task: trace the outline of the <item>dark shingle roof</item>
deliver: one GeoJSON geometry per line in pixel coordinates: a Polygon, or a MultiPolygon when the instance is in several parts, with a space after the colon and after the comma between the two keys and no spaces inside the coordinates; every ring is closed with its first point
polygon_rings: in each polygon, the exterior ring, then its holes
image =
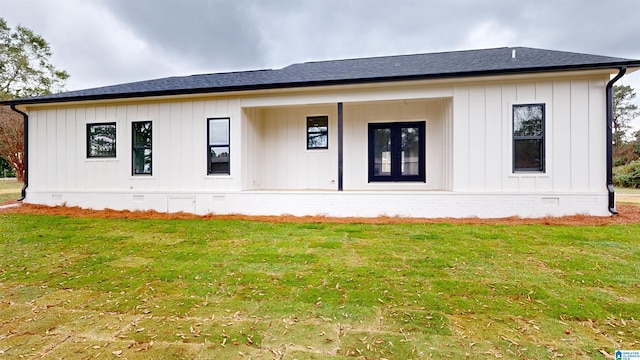
{"type": "Polygon", "coordinates": [[[279,70],[265,70],[196,75],[164,78],[68,92],[37,97],[12,100],[5,103],[28,104],[170,95],[206,93],[328,85],[351,84],[375,82],[443,78],[488,75],[525,73],[588,69],[611,68],[623,66],[640,67],[639,60],[521,47],[507,48],[501,48],[368,58],[313,62],[294,64],[279,70]]]}

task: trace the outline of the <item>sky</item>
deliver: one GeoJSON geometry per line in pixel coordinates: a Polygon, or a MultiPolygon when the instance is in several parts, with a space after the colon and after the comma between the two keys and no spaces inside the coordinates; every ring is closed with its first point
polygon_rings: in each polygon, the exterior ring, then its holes
{"type": "MultiPolygon", "coordinates": [[[[277,69],[299,62],[516,46],[520,46],[640,59],[640,0],[286,0],[0,0],[0,15],[12,28],[19,24],[29,28],[47,40],[53,52],[52,63],[71,74],[65,90],[75,90],[172,76],[263,69],[277,69]]],[[[622,78],[617,84],[631,85],[640,92],[640,71],[622,78]]],[[[640,118],[633,126],[640,127],[640,118]]]]}

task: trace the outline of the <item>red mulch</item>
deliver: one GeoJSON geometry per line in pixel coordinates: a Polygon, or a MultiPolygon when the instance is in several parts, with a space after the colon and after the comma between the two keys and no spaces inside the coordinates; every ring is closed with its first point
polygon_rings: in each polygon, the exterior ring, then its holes
{"type": "Polygon", "coordinates": [[[308,216],[298,217],[289,215],[275,216],[220,215],[207,215],[203,216],[184,213],[162,213],[154,211],[138,211],[90,210],[77,207],[58,206],[53,207],[29,204],[21,204],[20,206],[0,209],[0,214],[35,214],[76,217],[95,218],[148,219],[196,219],[245,220],[275,223],[282,222],[311,223],[350,223],[373,224],[430,224],[439,223],[462,224],[473,224],[528,225],[532,224],[539,225],[594,225],[599,226],[617,224],[640,224],[640,207],[632,205],[617,205],[618,215],[602,217],[580,215],[560,217],[528,218],[513,217],[492,219],[466,218],[461,219],[453,218],[438,218],[434,219],[426,218],[387,217],[365,218],[352,217],[342,218],[315,216],[308,216]]]}

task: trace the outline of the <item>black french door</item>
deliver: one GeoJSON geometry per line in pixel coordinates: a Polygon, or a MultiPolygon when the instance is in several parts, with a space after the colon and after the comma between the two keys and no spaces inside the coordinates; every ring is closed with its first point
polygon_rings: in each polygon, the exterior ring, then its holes
{"type": "Polygon", "coordinates": [[[396,123],[372,123],[368,125],[369,174],[368,178],[369,182],[386,181],[390,182],[405,181],[425,181],[425,122],[398,122],[396,123]]]}

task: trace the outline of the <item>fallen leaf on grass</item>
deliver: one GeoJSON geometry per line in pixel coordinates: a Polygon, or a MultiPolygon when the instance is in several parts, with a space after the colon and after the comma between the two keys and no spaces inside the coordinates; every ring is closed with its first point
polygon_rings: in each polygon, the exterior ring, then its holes
{"type": "Polygon", "coordinates": [[[599,349],[599,352],[608,359],[614,359],[616,358],[612,355],[611,355],[606,351],[602,349],[599,349]]]}

